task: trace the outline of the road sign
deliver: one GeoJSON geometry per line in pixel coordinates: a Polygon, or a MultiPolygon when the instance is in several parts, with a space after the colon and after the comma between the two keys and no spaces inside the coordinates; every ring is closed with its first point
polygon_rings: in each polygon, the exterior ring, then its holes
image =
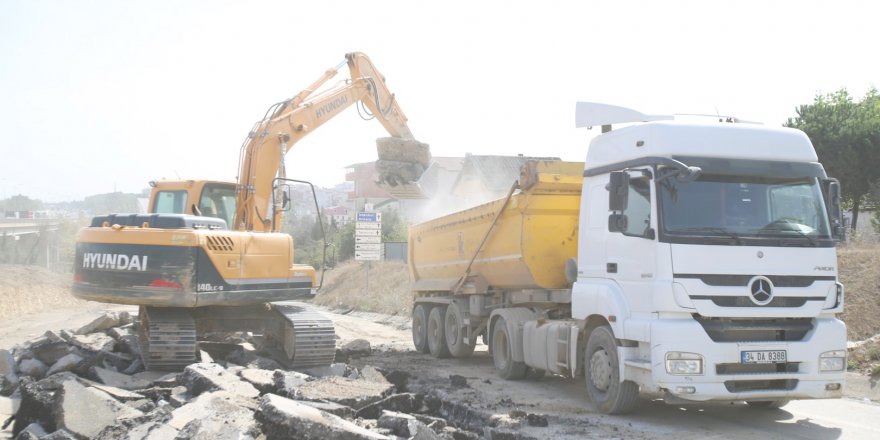
{"type": "Polygon", "coordinates": [[[377,244],[381,243],[381,236],[376,236],[372,237],[366,236],[356,236],[355,238],[355,242],[356,244],[365,243],[373,243],[377,244]]]}
{"type": "Polygon", "coordinates": [[[377,229],[356,229],[355,232],[355,236],[381,237],[381,230],[377,229]]]}
{"type": "Polygon", "coordinates": [[[357,212],[357,222],[381,222],[381,212],[357,212]]]}
{"type": "Polygon", "coordinates": [[[381,256],[378,252],[370,251],[355,251],[355,260],[360,261],[377,261],[381,260],[381,256]]]}
{"type": "Polygon", "coordinates": [[[380,251],[382,246],[381,243],[355,243],[355,251],[380,251]]]}
{"type": "Polygon", "coordinates": [[[381,261],[381,213],[377,212],[358,212],[355,233],[355,241],[356,245],[355,254],[355,260],[362,261],[381,261]]]}

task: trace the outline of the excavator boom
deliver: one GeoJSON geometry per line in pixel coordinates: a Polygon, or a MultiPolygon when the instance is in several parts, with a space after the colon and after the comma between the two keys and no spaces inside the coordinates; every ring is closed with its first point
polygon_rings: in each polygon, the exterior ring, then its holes
{"type": "MultiPolygon", "coordinates": [[[[343,64],[327,70],[319,79],[294,97],[275,105],[266,118],[256,123],[245,142],[238,181],[240,189],[233,228],[242,230],[267,232],[271,229],[273,215],[280,215],[280,209],[269,207],[272,198],[273,180],[277,177],[284,177],[284,160],[286,154],[294,144],[353,104],[362,103],[368,113],[374,116],[392,136],[396,148],[383,148],[383,140],[379,141],[380,159],[412,163],[411,156],[420,158],[415,166],[423,171],[429,164],[430,157],[427,145],[415,141],[407,123],[407,119],[393,95],[386,86],[384,79],[366,55],[355,52],[346,55],[346,63],[349,67],[351,78],[321,92],[315,91],[336,75],[343,64]],[[421,154],[407,154],[414,150],[421,154]]],[[[380,170],[380,181],[406,184],[413,179],[396,176],[383,176],[380,170]]],[[[395,172],[388,169],[386,174],[395,172]]]]}

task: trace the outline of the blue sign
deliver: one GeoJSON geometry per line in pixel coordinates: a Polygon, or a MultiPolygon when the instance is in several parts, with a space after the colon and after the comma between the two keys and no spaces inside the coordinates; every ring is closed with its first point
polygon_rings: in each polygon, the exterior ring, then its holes
{"type": "Polygon", "coordinates": [[[381,221],[381,214],[374,212],[357,212],[357,222],[376,222],[381,221]]]}

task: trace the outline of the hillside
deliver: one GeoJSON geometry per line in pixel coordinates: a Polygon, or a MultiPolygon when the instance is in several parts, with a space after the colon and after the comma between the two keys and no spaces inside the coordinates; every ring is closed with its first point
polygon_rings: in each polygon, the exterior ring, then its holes
{"type": "Polygon", "coordinates": [[[407,316],[411,313],[412,297],[410,290],[410,282],[406,264],[399,262],[388,262],[372,263],[367,274],[366,266],[359,263],[349,262],[327,271],[325,277],[324,286],[314,301],[319,304],[337,308],[350,308],[358,310],[394,315],[407,316]],[[369,285],[369,293],[366,295],[367,281],[369,285]]]}
{"type": "Polygon", "coordinates": [[[847,324],[848,340],[863,340],[880,333],[880,244],[851,244],[838,250],[839,278],[845,286],[845,295],[844,312],[840,317],[847,324]]]}

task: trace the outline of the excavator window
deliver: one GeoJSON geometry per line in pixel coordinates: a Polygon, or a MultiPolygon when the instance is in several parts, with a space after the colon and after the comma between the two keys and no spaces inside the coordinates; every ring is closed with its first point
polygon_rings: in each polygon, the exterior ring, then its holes
{"type": "Polygon", "coordinates": [[[187,191],[183,190],[177,191],[159,191],[156,196],[152,212],[155,213],[181,214],[185,213],[185,209],[187,200],[187,191]]]}
{"type": "Polygon", "coordinates": [[[228,228],[232,224],[236,200],[234,186],[218,185],[206,185],[203,190],[200,199],[198,207],[202,216],[213,217],[225,220],[228,228]]]}

